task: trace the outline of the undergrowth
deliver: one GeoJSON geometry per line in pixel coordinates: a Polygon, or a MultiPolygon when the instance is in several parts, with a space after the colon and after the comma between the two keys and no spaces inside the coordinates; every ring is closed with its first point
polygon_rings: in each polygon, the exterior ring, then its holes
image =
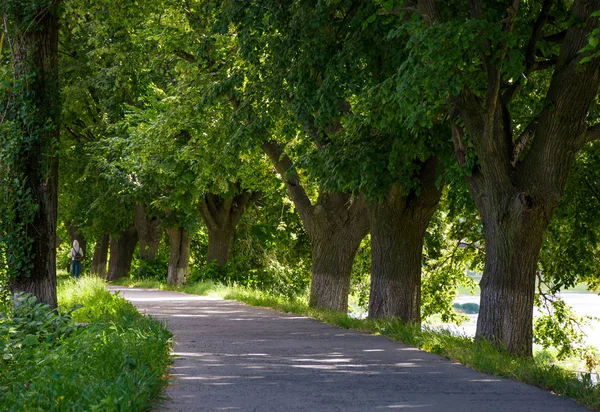
{"type": "Polygon", "coordinates": [[[19,296],[17,303],[10,313],[0,313],[0,403],[3,411],[138,411],[150,409],[154,399],[158,398],[166,382],[165,373],[170,362],[169,354],[171,335],[162,324],[139,314],[129,302],[106,291],[104,282],[96,278],[82,278],[77,281],[67,280],[59,286],[59,310],[52,310],[46,305],[36,303],[34,298],[28,295],[19,296]]]}

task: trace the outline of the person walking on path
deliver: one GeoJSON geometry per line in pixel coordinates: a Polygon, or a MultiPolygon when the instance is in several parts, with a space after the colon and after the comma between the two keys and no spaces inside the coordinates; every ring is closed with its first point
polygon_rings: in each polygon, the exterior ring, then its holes
{"type": "Polygon", "coordinates": [[[81,268],[81,261],[83,257],[83,251],[79,244],[78,240],[74,240],[73,243],[70,254],[71,254],[71,276],[78,280],[80,274],[81,268]]]}

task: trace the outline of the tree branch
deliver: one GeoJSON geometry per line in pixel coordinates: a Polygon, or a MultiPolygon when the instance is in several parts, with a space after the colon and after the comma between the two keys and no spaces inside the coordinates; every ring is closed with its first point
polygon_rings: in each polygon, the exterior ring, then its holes
{"type": "Polygon", "coordinates": [[[523,132],[522,132],[513,145],[513,152],[511,162],[511,164],[514,168],[518,162],[521,155],[524,149],[534,136],[534,128],[537,123],[537,118],[530,122],[523,132]]]}
{"type": "Polygon", "coordinates": [[[281,176],[295,205],[299,212],[303,220],[309,218],[313,211],[313,206],[300,182],[297,174],[291,170],[293,165],[292,161],[284,152],[280,145],[276,142],[272,141],[262,143],[261,147],[271,160],[277,171],[281,176]]]}
{"type": "Polygon", "coordinates": [[[595,140],[600,140],[600,124],[596,124],[596,125],[588,127],[587,131],[586,132],[586,137],[585,141],[588,142],[597,141],[595,140]]]}
{"type": "Polygon", "coordinates": [[[204,218],[206,225],[210,228],[217,228],[219,225],[215,219],[211,210],[210,211],[209,198],[209,194],[205,194],[199,201],[197,206],[200,214],[204,218]]]}
{"type": "MultiPolygon", "coordinates": [[[[525,68],[523,74],[526,77],[531,71],[543,70],[551,66],[553,64],[543,64],[546,63],[550,63],[550,60],[545,62],[536,62],[537,44],[541,38],[545,24],[546,24],[552,4],[554,0],[544,0],[540,13],[537,17],[532,30],[532,33],[524,52],[525,60],[525,68]]],[[[502,97],[505,104],[508,104],[514,97],[517,92],[523,87],[521,81],[517,81],[511,85],[502,97]]]]}

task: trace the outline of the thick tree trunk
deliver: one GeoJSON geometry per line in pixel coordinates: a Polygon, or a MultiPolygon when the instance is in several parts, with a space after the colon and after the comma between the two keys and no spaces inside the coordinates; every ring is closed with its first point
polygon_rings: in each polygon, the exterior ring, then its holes
{"type": "Polygon", "coordinates": [[[311,242],[312,262],[312,276],[309,300],[309,306],[335,311],[346,312],[348,308],[348,296],[350,289],[351,271],[355,255],[362,240],[368,232],[368,219],[366,205],[361,199],[352,199],[350,195],[342,193],[323,193],[319,197],[313,211],[304,223],[311,242]]]}
{"type": "Polygon", "coordinates": [[[348,297],[350,289],[351,273],[353,261],[361,241],[366,234],[355,225],[337,227],[338,230],[326,227],[322,230],[316,229],[311,236],[312,268],[312,276],[309,303],[309,307],[320,308],[341,312],[346,312],[348,308],[348,297]]]}
{"type": "MultiPolygon", "coordinates": [[[[491,59],[485,66],[489,83],[485,102],[466,87],[453,102],[456,117],[461,119],[453,125],[453,139],[458,162],[466,166],[466,153],[471,150],[463,138],[466,131],[478,162],[467,176],[473,198],[478,208],[484,227],[486,243],[486,264],[481,284],[481,302],[476,337],[486,339],[514,354],[532,355],[532,312],[536,267],[540,249],[548,223],[558,205],[577,152],[589,138],[588,134],[595,129],[588,124],[589,107],[596,98],[600,84],[600,59],[594,58],[582,65],[580,60],[591,55],[581,51],[600,22],[592,13],[599,9],[599,0],[582,1],[576,0],[569,11],[573,19],[583,23],[570,26],[566,32],[559,58],[551,69],[549,86],[543,99],[545,103],[518,137],[514,137],[509,103],[519,89],[502,83],[501,69],[491,59]]],[[[536,46],[543,31],[540,26],[539,33],[535,33],[524,76],[535,66],[536,46]]],[[[489,55],[493,55],[497,50],[491,49],[489,55]]]]}
{"type": "Polygon", "coordinates": [[[329,310],[347,312],[350,285],[352,264],[360,243],[368,232],[368,217],[366,205],[361,199],[355,199],[347,193],[320,193],[317,202],[313,205],[303,188],[299,178],[292,170],[292,161],[283,151],[280,145],[275,142],[266,142],[261,145],[285,183],[311,242],[312,260],[312,277],[309,301],[310,306],[329,310]]]}
{"type": "Polygon", "coordinates": [[[103,234],[97,242],[94,249],[94,253],[91,265],[91,273],[95,274],[102,278],[106,278],[107,274],[107,265],[108,255],[109,241],[110,237],[109,234],[103,234]]]}
{"type": "Polygon", "coordinates": [[[216,228],[208,228],[208,243],[207,262],[209,263],[213,262],[221,267],[226,265],[229,259],[230,251],[235,233],[235,227],[232,228],[228,227],[220,227],[216,228]]]}
{"type": "Polygon", "coordinates": [[[14,94],[18,97],[16,101],[14,116],[21,129],[22,140],[18,145],[12,172],[17,180],[24,183],[23,193],[29,192],[32,204],[37,207],[31,220],[17,211],[16,223],[25,225],[25,232],[20,235],[31,240],[30,248],[21,269],[16,269],[15,278],[11,285],[13,292],[19,291],[33,293],[41,303],[45,303],[53,307],[57,307],[56,286],[56,235],[57,213],[58,161],[56,151],[59,139],[60,101],[58,79],[58,41],[59,25],[58,0],[52,4],[40,6],[32,3],[9,6],[4,10],[8,43],[11,47],[13,56],[13,67],[16,80],[14,94]],[[24,16],[35,16],[32,21],[22,21],[24,16]],[[27,13],[22,12],[22,8],[27,8],[27,13]]]}
{"type": "Polygon", "coordinates": [[[110,237],[110,250],[109,269],[107,279],[109,282],[120,278],[129,276],[134,252],[138,241],[137,232],[134,225],[132,223],[126,230],[122,231],[118,237],[110,237]]]}
{"type": "Polygon", "coordinates": [[[208,263],[214,262],[221,267],[227,264],[236,228],[246,208],[262,195],[260,192],[252,192],[238,188],[238,194],[229,198],[214,194],[207,194],[202,198],[198,204],[198,209],[201,216],[207,227],[209,241],[207,259],[208,263]]]}
{"type": "Polygon", "coordinates": [[[492,203],[480,201],[480,211],[484,227],[486,242],[486,260],[484,272],[480,285],[481,291],[480,309],[478,319],[476,337],[483,338],[513,353],[528,356],[532,355],[532,341],[533,337],[532,322],[536,275],[538,257],[548,223],[548,216],[553,213],[544,210],[541,206],[531,204],[517,191],[507,192],[505,196],[494,197],[498,200],[492,203]]]}
{"type": "Polygon", "coordinates": [[[184,283],[188,273],[188,269],[190,252],[190,247],[191,239],[184,228],[166,228],[170,239],[170,253],[167,282],[170,285],[180,285],[184,283]]]}
{"type": "Polygon", "coordinates": [[[155,261],[163,232],[161,227],[162,221],[155,217],[148,216],[143,205],[137,204],[134,209],[135,215],[134,222],[138,235],[140,246],[140,259],[148,261],[155,261]]]}
{"type": "Polygon", "coordinates": [[[440,200],[441,190],[436,187],[435,160],[431,159],[424,165],[420,178],[421,186],[418,198],[413,191],[407,196],[403,196],[401,187],[393,185],[383,202],[375,201],[369,206],[372,266],[371,271],[371,285],[369,305],[369,318],[399,318],[405,322],[420,324],[421,318],[420,314],[422,254],[425,232],[432,216],[440,200]]]}

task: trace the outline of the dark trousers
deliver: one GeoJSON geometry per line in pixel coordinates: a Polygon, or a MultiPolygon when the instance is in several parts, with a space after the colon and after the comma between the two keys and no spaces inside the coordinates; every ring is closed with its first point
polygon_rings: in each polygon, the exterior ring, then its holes
{"type": "Polygon", "coordinates": [[[76,260],[72,260],[71,269],[71,276],[75,278],[79,278],[80,273],[81,269],[81,262],[76,260]]]}

